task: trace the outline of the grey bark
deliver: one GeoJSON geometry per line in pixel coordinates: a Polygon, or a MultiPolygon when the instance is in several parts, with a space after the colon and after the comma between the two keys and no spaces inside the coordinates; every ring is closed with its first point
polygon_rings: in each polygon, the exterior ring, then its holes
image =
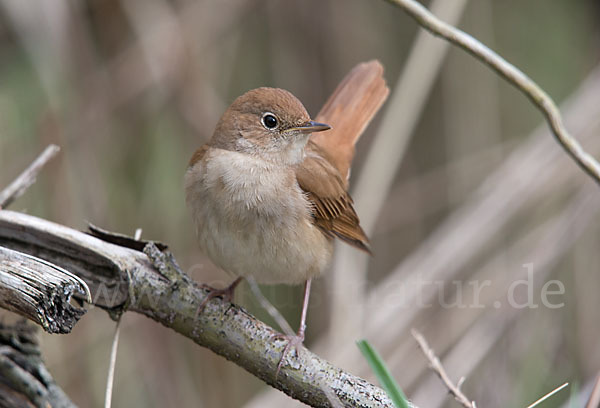
{"type": "Polygon", "coordinates": [[[291,353],[284,363],[279,376],[274,376],[286,341],[275,339],[275,331],[246,312],[243,308],[217,298],[210,301],[200,315],[196,316],[198,306],[206,296],[206,292],[182,272],[170,254],[161,252],[154,244],[148,244],[142,252],[112,244],[78,231],[34,217],[10,211],[0,211],[0,245],[42,258],[76,274],[86,282],[91,292],[92,303],[119,313],[129,310],[143,314],[237,364],[270,385],[307,404],[316,407],[332,407],[329,398],[336,398],[344,407],[394,407],[383,390],[332,365],[303,347],[298,355],[291,353]]]}
{"type": "Polygon", "coordinates": [[[0,246],[0,307],[13,311],[39,324],[45,330],[50,333],[69,333],[74,325],[85,312],[85,309],[71,304],[71,298],[73,294],[78,293],[85,296],[87,289],[85,283],[65,270],[39,258],[0,246]]]}

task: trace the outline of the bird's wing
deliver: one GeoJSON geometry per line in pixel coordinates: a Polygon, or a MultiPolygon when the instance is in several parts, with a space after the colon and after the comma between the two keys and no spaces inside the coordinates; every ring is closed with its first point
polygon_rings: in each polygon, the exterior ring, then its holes
{"type": "Polygon", "coordinates": [[[353,202],[345,188],[345,183],[336,167],[328,160],[325,152],[310,140],[305,150],[306,156],[303,162],[297,166],[296,171],[297,182],[306,195],[312,206],[313,223],[325,234],[332,237],[336,236],[349,244],[367,252],[371,253],[368,239],[359,224],[359,219],[353,207],[353,202]]]}
{"type": "Polygon", "coordinates": [[[188,167],[192,167],[203,158],[209,148],[209,144],[205,144],[195,151],[191,158],[189,162],[188,167]]]}

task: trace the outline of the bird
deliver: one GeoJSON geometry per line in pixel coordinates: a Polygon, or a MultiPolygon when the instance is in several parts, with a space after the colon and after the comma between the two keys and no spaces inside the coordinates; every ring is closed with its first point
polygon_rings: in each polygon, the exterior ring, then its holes
{"type": "MultiPolygon", "coordinates": [[[[277,373],[287,352],[303,343],[306,329],[306,318],[312,280],[326,271],[332,257],[334,238],[339,239],[367,253],[371,253],[369,241],[363,230],[347,189],[347,180],[350,163],[337,157],[331,147],[336,141],[318,142],[326,139],[330,125],[312,120],[303,104],[291,92],[278,88],[261,87],[251,90],[240,96],[228,107],[218,122],[210,140],[193,153],[184,176],[186,203],[191,213],[200,248],[214,264],[232,276],[234,280],[225,289],[206,288],[210,290],[198,309],[199,314],[213,297],[221,296],[230,302],[235,289],[243,278],[250,277],[263,284],[305,284],[300,325],[295,336],[280,336],[288,340],[278,367],[277,373]]],[[[347,154],[348,148],[339,140],[339,148],[347,154]]],[[[357,135],[345,144],[351,143],[352,155],[357,135]]],[[[387,95],[386,85],[382,101],[376,103],[375,112],[387,95]]],[[[366,125],[363,117],[360,131],[366,125]]]]}

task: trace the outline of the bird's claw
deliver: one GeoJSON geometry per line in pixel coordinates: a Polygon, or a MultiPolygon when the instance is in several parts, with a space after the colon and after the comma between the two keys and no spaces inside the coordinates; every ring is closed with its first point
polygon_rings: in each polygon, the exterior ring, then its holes
{"type": "Polygon", "coordinates": [[[287,340],[287,343],[284,349],[283,349],[281,357],[277,366],[276,374],[275,378],[279,377],[278,376],[284,361],[291,350],[293,349],[296,351],[296,355],[299,356],[300,354],[300,350],[303,344],[304,338],[304,334],[300,333],[296,335],[289,335],[278,333],[273,336],[273,339],[280,340],[287,340]]]}
{"type": "Polygon", "coordinates": [[[235,286],[236,285],[231,285],[223,289],[218,289],[205,284],[199,284],[200,287],[209,291],[204,299],[199,306],[196,313],[196,317],[202,312],[210,300],[217,297],[222,297],[224,301],[228,302],[232,302],[235,286]]]}

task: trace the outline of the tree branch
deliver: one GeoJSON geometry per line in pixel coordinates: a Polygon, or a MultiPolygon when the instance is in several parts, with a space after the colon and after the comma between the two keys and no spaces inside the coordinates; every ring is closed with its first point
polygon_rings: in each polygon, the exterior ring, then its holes
{"type": "Polygon", "coordinates": [[[592,177],[596,182],[600,183],[600,165],[597,160],[586,152],[575,138],[565,129],[559,110],[554,102],[545,91],[524,73],[470,35],[452,26],[437,18],[423,6],[415,0],[385,0],[401,8],[422,26],[433,34],[441,37],[463,49],[490,67],[529,98],[532,102],[544,115],[556,139],[564,149],[586,173],[592,177]]]}
{"type": "Polygon", "coordinates": [[[234,362],[262,380],[292,397],[314,407],[331,407],[328,396],[335,395],[344,407],[393,407],[392,403],[383,390],[332,365],[303,347],[299,356],[292,354],[286,360],[277,379],[275,373],[286,341],[274,339],[275,331],[249,314],[242,308],[219,299],[211,300],[201,314],[196,318],[197,308],[207,293],[182,272],[170,253],[163,253],[151,243],[145,247],[144,253],[103,241],[84,233],[28,215],[9,211],[0,211],[0,245],[43,258],[75,273],[89,285],[93,304],[109,308],[118,314],[128,309],[145,315],[187,337],[197,343],[234,362]]]}
{"type": "Polygon", "coordinates": [[[22,172],[13,182],[0,192],[0,209],[5,208],[12,203],[15,199],[19,197],[35,182],[37,175],[44,165],[57,154],[61,149],[57,146],[53,144],[47,147],[30,165],[27,169],[22,172]]]}
{"type": "Polygon", "coordinates": [[[69,333],[74,325],[85,312],[85,309],[70,305],[72,295],[76,293],[91,301],[89,291],[85,283],[80,279],[63,269],[43,260],[24,253],[8,249],[0,246],[0,307],[13,311],[37,323],[49,333],[69,333]]]}

